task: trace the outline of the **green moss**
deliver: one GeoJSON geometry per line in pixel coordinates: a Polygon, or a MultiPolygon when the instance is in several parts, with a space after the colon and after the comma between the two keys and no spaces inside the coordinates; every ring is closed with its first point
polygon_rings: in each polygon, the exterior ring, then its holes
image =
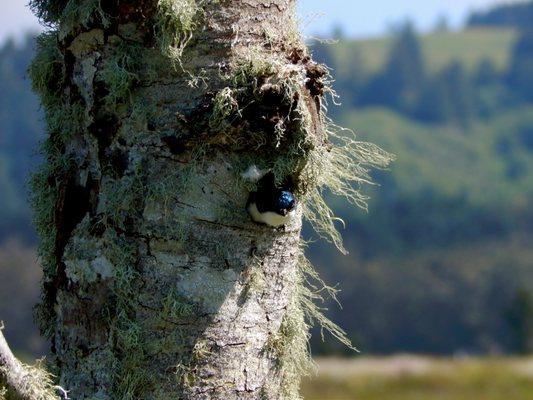
{"type": "MultiPolygon", "coordinates": [[[[34,213],[34,223],[40,239],[38,252],[44,275],[42,281],[46,284],[54,279],[58,263],[56,252],[57,231],[55,217],[56,205],[59,199],[60,185],[75,171],[73,159],[69,155],[64,153],[63,144],[54,137],[50,137],[42,144],[42,151],[47,161],[33,174],[29,184],[31,196],[30,200],[34,213]]],[[[55,313],[53,305],[54,299],[49,298],[47,293],[43,291],[43,299],[36,309],[36,318],[45,337],[52,337],[54,330],[55,313]]]]}
{"type": "Polygon", "coordinates": [[[36,52],[28,70],[33,89],[40,95],[42,104],[46,107],[55,106],[58,102],[65,77],[65,69],[63,57],[58,47],[57,40],[57,32],[52,30],[39,35],[36,40],[36,52]]]}
{"type": "Polygon", "coordinates": [[[67,103],[63,104],[58,104],[57,107],[50,107],[46,110],[45,119],[50,140],[58,144],[64,144],[77,134],[82,134],[86,129],[87,122],[88,120],[85,107],[78,103],[67,103]]]}
{"type": "Polygon", "coordinates": [[[213,101],[213,110],[209,120],[209,125],[212,130],[218,130],[223,131],[227,129],[231,126],[231,120],[235,114],[239,113],[239,104],[233,93],[232,89],[230,87],[226,87],[217,93],[213,101]]]}
{"type": "Polygon", "coordinates": [[[100,195],[101,199],[100,210],[109,220],[108,223],[111,222],[116,226],[122,229],[126,229],[126,220],[130,217],[141,217],[143,208],[145,203],[143,197],[146,193],[145,183],[142,174],[133,174],[125,176],[118,181],[111,179],[103,179],[100,195]]]}
{"type": "MultiPolygon", "coordinates": [[[[23,371],[17,371],[17,373],[25,373],[25,385],[24,389],[28,396],[24,398],[29,398],[37,400],[58,400],[59,396],[56,395],[56,391],[62,389],[54,384],[53,376],[46,371],[43,367],[43,362],[39,359],[35,365],[28,365],[22,364],[23,371]]],[[[21,397],[14,392],[8,389],[6,383],[3,378],[0,377],[0,400],[20,400],[21,397]]],[[[0,366],[0,376],[4,374],[4,366],[0,366]]],[[[4,328],[0,322],[0,330],[4,328]]]]}
{"type": "MultiPolygon", "coordinates": [[[[36,230],[40,238],[38,253],[43,270],[43,281],[45,284],[53,279],[56,270],[57,262],[55,251],[55,244],[57,233],[54,221],[54,215],[55,205],[57,201],[57,191],[48,182],[50,175],[44,171],[39,172],[41,173],[36,173],[31,181],[30,186],[32,194],[30,200],[32,204],[35,216],[34,218],[36,230]]],[[[42,293],[43,298],[39,304],[35,307],[35,317],[43,335],[48,338],[53,337],[54,329],[55,313],[53,309],[52,299],[49,299],[46,293],[42,293]]]]}
{"type": "Polygon", "coordinates": [[[138,272],[135,268],[138,257],[138,252],[136,242],[126,238],[112,229],[107,229],[103,237],[104,245],[104,255],[114,266],[115,281],[113,288],[115,299],[115,306],[109,321],[115,348],[114,355],[116,359],[113,390],[118,399],[139,399],[146,390],[150,390],[150,378],[145,371],[146,355],[142,335],[142,330],[136,317],[137,297],[138,272]]]}
{"type": "Polygon", "coordinates": [[[113,393],[118,399],[131,400],[145,398],[146,393],[150,391],[153,387],[155,377],[150,375],[146,367],[147,363],[146,344],[143,342],[141,328],[136,321],[126,315],[119,313],[116,322],[114,329],[116,341],[116,349],[119,355],[118,362],[114,378],[114,384],[113,393]]]}
{"type": "Polygon", "coordinates": [[[99,73],[99,77],[104,83],[108,92],[103,100],[109,109],[113,110],[122,105],[127,106],[132,104],[133,100],[132,98],[135,84],[139,82],[141,70],[145,62],[143,61],[144,49],[141,45],[133,43],[127,43],[123,41],[119,41],[113,49],[113,54],[106,60],[102,69],[99,73]]]}
{"type": "Polygon", "coordinates": [[[121,399],[139,399],[150,398],[156,389],[154,385],[158,377],[150,374],[151,354],[175,354],[177,349],[181,349],[178,354],[180,359],[179,375],[176,379],[180,381],[189,373],[193,355],[202,355],[207,346],[192,347],[189,335],[178,326],[185,321],[195,318],[198,313],[197,305],[190,302],[174,290],[170,290],[162,301],[153,317],[140,317],[137,313],[139,309],[139,273],[136,267],[139,255],[136,242],[127,238],[108,228],[104,235],[104,254],[114,266],[115,280],[113,287],[116,303],[114,310],[110,315],[110,325],[114,342],[116,362],[113,389],[115,397],[121,399]],[[160,337],[158,332],[162,332],[160,337]]]}
{"type": "Polygon", "coordinates": [[[391,161],[393,157],[377,146],[366,142],[357,141],[353,132],[338,127],[330,122],[323,116],[328,137],[332,144],[331,150],[317,149],[309,153],[306,165],[301,173],[301,180],[307,183],[308,190],[304,195],[304,216],[311,224],[316,232],[322,237],[330,241],[343,253],[347,253],[343,245],[341,236],[335,225],[336,221],[343,223],[343,221],[336,217],[331,209],[327,204],[324,197],[327,192],[344,198],[354,205],[367,211],[366,196],[360,191],[363,185],[372,183],[369,172],[373,168],[385,168],[391,161]]]}
{"type": "Polygon", "coordinates": [[[194,31],[198,26],[200,10],[195,0],[158,0],[155,21],[156,36],[162,53],[174,60],[179,61],[185,48],[193,36],[194,31]]]}
{"type": "MultiPolygon", "coordinates": [[[[48,135],[41,148],[41,152],[45,158],[45,163],[34,173],[30,183],[31,195],[30,199],[34,212],[34,219],[37,232],[40,238],[39,254],[44,273],[43,281],[46,285],[54,279],[58,263],[56,252],[57,231],[55,217],[56,205],[59,199],[60,187],[74,174],[75,164],[72,156],[65,151],[65,143],[76,133],[80,134],[85,130],[86,120],[85,108],[77,103],[70,104],[62,102],[62,92],[65,70],[62,56],[57,47],[56,33],[50,32],[41,35],[38,40],[37,52],[29,70],[35,90],[40,94],[42,103],[45,107],[45,119],[48,135]]],[[[44,292],[42,302],[36,307],[36,317],[43,333],[47,337],[52,337],[54,330],[55,313],[53,306],[54,299],[49,298],[49,294],[44,292]]]]}
{"type": "Polygon", "coordinates": [[[106,0],[70,0],[63,10],[60,19],[61,24],[60,28],[63,35],[81,27],[89,27],[90,24],[97,23],[105,27],[109,26],[111,21],[109,16],[102,10],[101,2],[106,0]]]}
{"type": "Polygon", "coordinates": [[[301,378],[313,372],[315,367],[309,352],[310,328],[316,324],[322,329],[327,331],[349,348],[355,350],[350,341],[343,330],[324,315],[325,309],[319,307],[316,303],[325,301],[324,295],[328,295],[336,301],[336,290],[325,284],[303,253],[303,248],[298,260],[294,281],[294,292],[281,325],[279,332],[272,336],[267,348],[277,356],[279,370],[282,376],[282,387],[284,399],[293,400],[300,399],[299,390],[301,378]]]}
{"type": "Polygon", "coordinates": [[[64,9],[68,2],[68,0],[31,0],[29,3],[30,8],[39,19],[48,24],[53,24],[58,22],[64,9]]]}
{"type": "Polygon", "coordinates": [[[60,29],[63,35],[81,27],[87,27],[92,23],[98,23],[104,26],[109,26],[111,19],[103,10],[101,4],[102,0],[31,0],[29,5],[35,15],[45,23],[52,26],[57,27],[61,25],[60,29]]]}

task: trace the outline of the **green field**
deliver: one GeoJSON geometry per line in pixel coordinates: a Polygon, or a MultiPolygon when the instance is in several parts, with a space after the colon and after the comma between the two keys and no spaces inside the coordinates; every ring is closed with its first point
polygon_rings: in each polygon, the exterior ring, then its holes
{"type": "Polygon", "coordinates": [[[397,159],[391,168],[390,174],[402,184],[402,193],[415,193],[429,187],[446,196],[456,196],[464,192],[469,200],[478,203],[492,204],[512,201],[524,203],[533,191],[533,160],[530,149],[522,143],[533,125],[533,115],[528,107],[503,112],[499,115],[484,121],[473,122],[468,127],[446,126],[420,123],[389,110],[375,107],[358,110],[348,110],[342,113],[341,124],[355,131],[360,140],[373,142],[396,155],[397,159]],[[508,176],[511,161],[519,164],[521,168],[520,174],[510,180],[508,176]],[[513,154],[511,159],[499,150],[504,140],[512,150],[513,154]]]}
{"type": "Polygon", "coordinates": [[[525,359],[498,358],[480,359],[439,359],[409,356],[399,356],[384,358],[359,358],[355,360],[328,359],[318,360],[318,376],[303,383],[303,395],[306,400],[518,400],[528,400],[533,398],[533,358],[525,359]]]}
{"type": "MultiPolygon", "coordinates": [[[[467,70],[472,70],[478,65],[479,61],[486,58],[492,61],[495,67],[499,70],[505,69],[508,63],[511,49],[517,37],[516,31],[511,29],[492,29],[471,29],[459,32],[437,33],[421,36],[424,55],[428,63],[428,68],[432,71],[439,70],[454,60],[460,61],[467,70]]],[[[381,68],[384,64],[392,42],[391,37],[355,41],[345,40],[332,47],[334,56],[344,60],[347,54],[354,50],[359,52],[360,60],[363,64],[363,71],[374,72],[381,68]]],[[[336,65],[344,65],[347,69],[351,67],[348,63],[336,62],[336,65]]]]}

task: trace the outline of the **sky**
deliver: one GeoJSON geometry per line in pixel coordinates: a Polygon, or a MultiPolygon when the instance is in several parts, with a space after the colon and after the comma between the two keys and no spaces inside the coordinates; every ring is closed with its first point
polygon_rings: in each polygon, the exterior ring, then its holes
{"type": "Polygon", "coordinates": [[[507,0],[358,0],[299,0],[299,11],[306,33],[312,33],[325,34],[330,32],[332,26],[340,26],[347,36],[360,38],[378,36],[388,31],[391,25],[408,18],[413,21],[418,29],[422,31],[432,30],[440,16],[445,16],[452,27],[460,27],[471,10],[483,10],[493,5],[513,1],[507,0]]]}
{"type": "MultiPolygon", "coordinates": [[[[425,31],[430,29],[441,15],[445,15],[450,22],[451,26],[459,26],[471,9],[482,9],[496,3],[501,3],[506,0],[370,0],[299,0],[299,13],[303,28],[307,35],[315,35],[327,36],[331,30],[332,26],[340,26],[346,35],[357,38],[378,36],[386,32],[391,25],[406,18],[410,18],[420,30],[425,31]]],[[[2,11],[0,15],[0,42],[10,36],[20,37],[21,33],[28,30],[40,28],[38,22],[26,5],[28,0],[0,0],[2,11]]]]}

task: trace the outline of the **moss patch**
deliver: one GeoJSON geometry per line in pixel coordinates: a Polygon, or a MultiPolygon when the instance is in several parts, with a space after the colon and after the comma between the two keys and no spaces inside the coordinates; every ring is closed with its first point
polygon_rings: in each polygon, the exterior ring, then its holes
{"type": "Polygon", "coordinates": [[[69,0],[32,0],[28,3],[31,9],[37,17],[47,24],[53,24],[58,22],[61,15],[69,0]]]}
{"type": "Polygon", "coordinates": [[[309,189],[305,194],[304,215],[318,234],[322,237],[332,242],[342,253],[346,254],[341,235],[334,222],[345,223],[336,217],[326,202],[324,196],[328,193],[343,197],[354,205],[366,211],[368,198],[360,191],[365,184],[373,184],[368,172],[373,168],[384,168],[392,161],[392,156],[378,147],[370,143],[357,141],[353,132],[339,127],[326,120],[327,135],[333,146],[329,151],[312,151],[309,155],[308,162],[302,172],[302,180],[314,182],[314,185],[308,185],[309,189]]]}
{"type": "Polygon", "coordinates": [[[80,28],[86,28],[93,24],[98,24],[104,27],[108,27],[111,22],[110,16],[105,13],[102,7],[102,0],[70,0],[64,8],[63,8],[60,19],[60,28],[61,36],[65,36],[73,31],[77,30],[80,28]]]}
{"type": "Polygon", "coordinates": [[[302,377],[307,376],[316,369],[309,351],[310,328],[315,324],[328,332],[338,340],[352,350],[356,350],[351,343],[346,334],[340,327],[325,316],[326,309],[321,307],[316,303],[324,303],[326,295],[337,301],[336,296],[337,290],[327,285],[320,277],[305,255],[302,248],[298,261],[294,284],[295,290],[286,312],[279,331],[271,339],[268,348],[277,355],[278,368],[282,376],[283,399],[294,400],[300,399],[299,390],[302,377]]]}
{"type": "MultiPolygon", "coordinates": [[[[176,328],[170,336],[167,325],[192,318],[197,306],[171,290],[159,307],[156,317],[144,319],[138,314],[140,285],[138,263],[140,252],[136,225],[149,232],[152,219],[157,223],[160,235],[173,238],[175,249],[185,245],[185,232],[171,222],[178,216],[187,217],[187,208],[176,209],[176,189],[186,191],[186,198],[205,197],[201,182],[191,180],[204,175],[204,159],[215,163],[218,154],[231,164],[225,173],[238,183],[226,191],[227,202],[219,202],[212,213],[215,220],[235,223],[235,209],[244,209],[245,197],[255,184],[239,177],[251,165],[274,174],[277,185],[290,185],[303,203],[305,215],[318,233],[344,251],[341,237],[335,226],[336,217],[323,198],[329,192],[344,197],[357,206],[366,208],[365,197],[360,191],[361,185],[370,183],[369,168],[386,166],[391,156],[375,146],[357,141],[353,136],[332,124],[327,118],[323,95],[328,92],[328,72],[311,61],[295,36],[289,40],[292,48],[281,54],[266,50],[275,44],[275,32],[264,32],[269,43],[241,50],[232,60],[226,73],[196,110],[202,123],[187,130],[164,132],[149,128],[149,121],[159,116],[156,107],[136,93],[136,85],[164,77],[187,73],[168,66],[181,66],[185,49],[201,26],[204,15],[201,5],[193,0],[158,0],[155,12],[155,49],[117,35],[105,35],[102,63],[98,64],[94,82],[98,97],[93,108],[76,99],[66,81],[67,68],[65,58],[58,44],[58,31],[51,31],[40,36],[36,57],[30,69],[33,84],[45,107],[48,136],[42,148],[47,162],[33,178],[32,186],[37,228],[41,238],[40,254],[43,262],[45,289],[40,318],[43,331],[52,336],[56,319],[54,312],[55,293],[48,288],[57,286],[62,254],[57,247],[61,232],[58,226],[58,208],[64,199],[65,186],[71,184],[81,161],[69,153],[68,145],[76,135],[97,142],[101,167],[107,169],[106,152],[113,145],[126,147],[150,136],[153,144],[174,143],[172,154],[186,151],[189,158],[179,175],[168,169],[149,172],[142,154],[126,154],[127,164],[118,174],[104,174],[104,179],[98,179],[98,231],[104,244],[101,261],[112,265],[114,306],[108,310],[115,370],[113,381],[113,396],[120,399],[145,398],[147,393],[158,393],[154,385],[157,377],[148,375],[151,353],[180,350],[178,365],[174,366],[178,383],[186,387],[195,381],[194,365],[211,351],[208,342],[191,343],[190,332],[176,328]],[[123,144],[117,145],[114,137],[105,142],[97,134],[98,123],[105,124],[112,120],[123,144]]],[[[346,345],[352,347],[343,330],[327,319],[316,302],[321,302],[324,291],[335,296],[335,291],[323,283],[302,254],[294,282],[295,291],[279,332],[274,335],[268,347],[278,358],[286,399],[298,399],[299,378],[313,368],[308,350],[309,327],[316,322],[346,345]]],[[[110,21],[102,9],[100,0],[36,1],[31,3],[41,18],[54,23],[61,21],[62,36],[93,24],[106,28],[110,21]]],[[[250,290],[262,286],[260,271],[252,270],[250,290]]],[[[97,279],[74,268],[76,275],[87,281],[97,279]]],[[[221,260],[228,250],[220,249],[221,260]]]]}
{"type": "Polygon", "coordinates": [[[117,40],[116,46],[114,46],[112,55],[106,59],[105,63],[102,69],[99,73],[99,77],[105,86],[107,93],[104,98],[105,105],[109,110],[114,110],[121,105],[128,105],[132,103],[132,98],[135,84],[139,82],[141,70],[145,62],[143,61],[144,49],[141,45],[134,43],[128,43],[121,40],[117,40]]]}
{"type": "Polygon", "coordinates": [[[200,9],[196,3],[196,0],[158,0],[155,21],[156,35],[162,53],[171,59],[178,62],[181,58],[184,50],[187,45],[192,38],[193,34],[199,23],[199,18],[201,14],[200,9]]]}
{"type": "Polygon", "coordinates": [[[335,94],[329,87],[330,78],[327,68],[312,63],[303,50],[293,50],[286,58],[269,54],[258,48],[249,48],[233,62],[231,75],[225,77],[230,85],[220,90],[214,98],[214,105],[210,120],[211,130],[219,129],[223,141],[235,149],[255,150],[253,163],[262,169],[272,171],[278,185],[294,182],[294,190],[304,203],[306,217],[320,236],[332,242],[341,252],[346,253],[341,236],[334,223],[339,220],[324,200],[325,194],[329,192],[344,197],[351,203],[365,210],[367,197],[360,191],[364,184],[372,184],[369,175],[369,169],[386,167],[392,159],[391,155],[372,144],[356,140],[353,132],[336,126],[326,116],[325,99],[320,97],[329,92],[334,100],[335,94]],[[313,101],[317,104],[318,120],[312,114],[313,101]]]}
{"type": "MultiPolygon", "coordinates": [[[[43,366],[43,362],[39,360],[35,365],[28,365],[22,364],[23,367],[28,377],[28,385],[24,388],[29,398],[37,400],[58,400],[60,397],[55,393],[63,390],[54,384],[54,377],[45,370],[43,366]]],[[[15,395],[13,392],[6,387],[4,382],[0,379],[0,400],[20,400],[20,397],[15,395]]],[[[1,370],[4,367],[0,367],[1,370]]]]}

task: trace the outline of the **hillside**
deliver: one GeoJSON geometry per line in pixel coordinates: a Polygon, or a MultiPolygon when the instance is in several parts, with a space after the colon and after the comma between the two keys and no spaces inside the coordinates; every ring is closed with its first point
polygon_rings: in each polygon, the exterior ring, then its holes
{"type": "Polygon", "coordinates": [[[512,27],[526,29],[531,27],[531,22],[533,19],[533,1],[529,0],[515,0],[513,1],[503,2],[485,10],[477,11],[473,12],[468,19],[467,26],[474,27],[512,27]]]}
{"type": "Polygon", "coordinates": [[[391,149],[397,155],[397,159],[390,173],[394,180],[402,183],[402,194],[411,195],[433,187],[437,194],[447,197],[456,197],[464,195],[465,200],[481,206],[500,205],[504,204],[517,205],[526,203],[533,192],[533,147],[530,140],[533,124],[533,115],[531,107],[523,107],[511,110],[491,118],[474,122],[469,127],[430,125],[414,121],[390,110],[377,108],[367,108],[363,110],[341,110],[343,124],[355,130],[361,140],[373,141],[384,148],[391,149]],[[512,158],[503,150],[505,146],[512,147],[512,158]],[[512,171],[514,163],[520,163],[520,172],[512,171]]]}
{"type": "MultiPolygon", "coordinates": [[[[338,123],[354,130],[360,139],[374,142],[398,156],[390,171],[378,172],[373,178],[382,186],[363,188],[371,197],[369,214],[347,206],[342,199],[330,198],[338,215],[347,222],[343,234],[351,256],[343,257],[324,241],[312,241],[310,255],[326,280],[342,289],[343,311],[331,304],[329,314],[345,328],[364,353],[405,351],[448,354],[460,351],[479,353],[527,351],[533,311],[520,306],[520,293],[531,290],[533,268],[530,242],[533,238],[533,103],[522,89],[533,77],[527,66],[533,56],[528,52],[517,54],[517,44],[531,39],[512,29],[473,29],[456,33],[441,33],[418,37],[410,27],[393,38],[358,41],[347,40],[331,46],[317,45],[312,48],[317,57],[333,68],[335,87],[342,96],[343,107],[329,106],[331,114],[338,123]],[[479,67],[486,58],[491,61],[479,67]]],[[[24,77],[34,42],[29,39],[21,48],[9,43],[0,48],[0,213],[0,244],[18,236],[33,245],[34,238],[24,184],[36,161],[32,155],[42,135],[39,108],[24,77]]],[[[0,248],[5,274],[0,282],[0,293],[33,297],[38,273],[29,265],[33,252],[22,258],[20,245],[12,243],[0,248]],[[14,253],[23,265],[9,262],[14,253]],[[17,290],[8,290],[1,285],[12,285],[17,282],[17,290]]],[[[0,313],[15,333],[28,331],[30,309],[22,310],[15,319],[6,302],[0,302],[0,313]]],[[[316,352],[345,352],[331,341],[321,342],[316,335],[313,344],[316,352]]],[[[29,352],[29,338],[20,338],[17,343],[29,352]]],[[[306,238],[317,239],[311,231],[306,230],[306,238]]],[[[28,304],[25,299],[14,302],[28,304]]]]}
{"type": "MultiPolygon", "coordinates": [[[[494,63],[497,70],[503,70],[508,66],[510,51],[517,38],[517,31],[511,28],[471,28],[466,31],[434,33],[421,37],[424,56],[427,61],[430,70],[437,71],[441,69],[453,60],[457,60],[468,70],[473,71],[483,59],[487,59],[494,63]]],[[[383,66],[392,44],[393,39],[389,37],[364,40],[349,40],[343,41],[331,47],[335,58],[334,64],[337,64],[336,60],[343,59],[348,53],[358,53],[357,60],[363,64],[356,67],[371,73],[375,72],[383,66]]],[[[352,67],[348,63],[340,62],[347,71],[352,67]]],[[[339,73],[343,74],[346,71],[340,70],[339,73]]]]}

